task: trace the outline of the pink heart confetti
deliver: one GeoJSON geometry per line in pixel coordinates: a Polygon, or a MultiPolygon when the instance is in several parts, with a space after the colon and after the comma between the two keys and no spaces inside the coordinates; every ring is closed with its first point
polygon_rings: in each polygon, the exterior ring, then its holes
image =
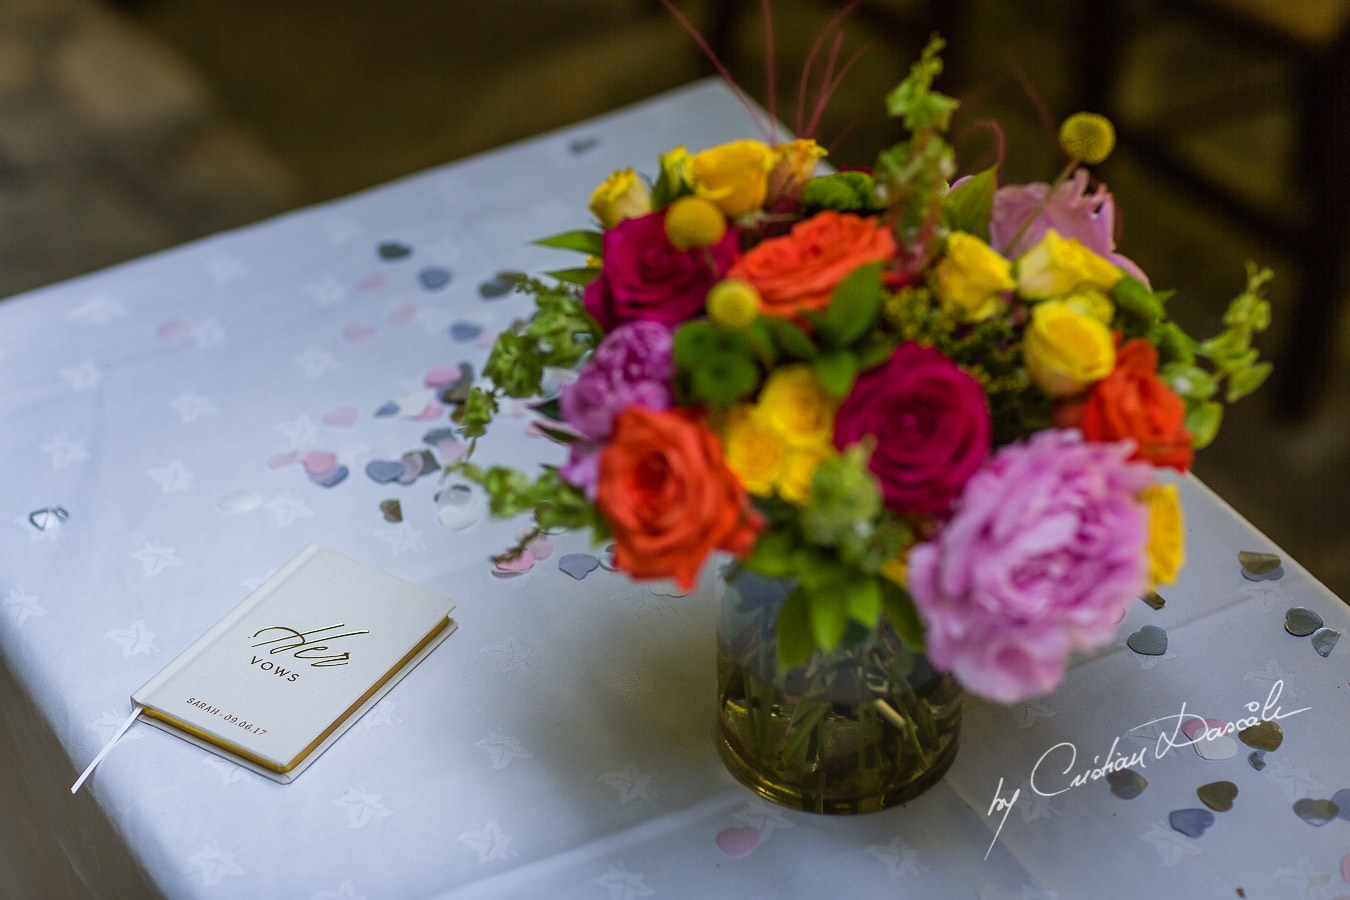
{"type": "Polygon", "coordinates": [[[406,394],[395,402],[395,410],[400,417],[414,419],[425,413],[429,405],[435,402],[435,393],[429,389],[417,389],[406,394]]]}
{"type": "Polygon", "coordinates": [[[429,387],[436,388],[444,388],[457,380],[461,374],[457,365],[440,364],[442,365],[435,365],[428,369],[424,377],[424,384],[429,387]]]}
{"type": "Polygon", "coordinates": [[[293,451],[274,455],[267,460],[267,466],[272,469],[279,469],[294,464],[299,461],[300,457],[298,453],[293,451]]]}
{"type": "Polygon", "coordinates": [[[387,280],[382,272],[374,272],[357,284],[358,289],[365,290],[377,290],[385,286],[387,282],[387,280]]]}
{"type": "Polygon", "coordinates": [[[1342,859],[1340,865],[1340,870],[1343,880],[1350,882],[1350,854],[1346,854],[1342,859]]]}
{"type": "Polygon", "coordinates": [[[443,464],[448,464],[458,459],[463,455],[467,448],[464,444],[452,438],[439,440],[436,445],[436,451],[440,461],[443,464]]]}
{"type": "Polygon", "coordinates": [[[445,407],[433,400],[417,415],[410,417],[415,421],[428,421],[438,419],[445,412],[445,407]]]}
{"type": "Polygon", "coordinates": [[[497,571],[514,574],[526,572],[534,566],[535,558],[527,549],[509,559],[499,561],[494,565],[497,571]]]}
{"type": "Polygon", "coordinates": [[[344,339],[351,343],[357,343],[372,338],[376,333],[376,328],[369,325],[356,323],[352,323],[345,326],[341,332],[344,339]]]}
{"type": "Polygon", "coordinates": [[[498,332],[485,332],[479,335],[475,342],[475,346],[479,348],[488,349],[492,348],[495,344],[498,332]]]}
{"type": "Polygon", "coordinates": [[[359,417],[359,411],[357,407],[348,405],[333,410],[323,415],[322,420],[324,424],[337,427],[349,427],[355,424],[359,417]]]}
{"type": "Polygon", "coordinates": [[[191,324],[183,320],[174,318],[166,321],[160,325],[156,332],[156,336],[161,340],[170,341],[183,339],[191,335],[193,328],[191,324]]]}
{"type": "Polygon", "coordinates": [[[529,437],[546,437],[545,433],[539,428],[537,421],[531,421],[524,427],[524,434],[529,437]]]}
{"type": "Polygon", "coordinates": [[[332,471],[337,465],[337,455],[327,451],[311,451],[301,455],[300,460],[307,473],[312,476],[319,476],[332,471]]]}
{"type": "Polygon", "coordinates": [[[411,323],[416,317],[419,311],[417,305],[413,303],[404,303],[392,312],[390,316],[390,321],[395,324],[404,325],[411,323]]]}
{"type": "Polygon", "coordinates": [[[743,858],[755,850],[759,845],[762,839],[761,833],[756,827],[748,826],[726,828],[717,834],[715,840],[717,847],[728,857],[734,859],[743,858]]]}

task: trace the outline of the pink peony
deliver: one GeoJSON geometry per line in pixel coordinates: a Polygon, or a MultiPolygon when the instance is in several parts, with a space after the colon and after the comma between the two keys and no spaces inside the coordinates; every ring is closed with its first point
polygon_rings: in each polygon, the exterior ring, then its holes
{"type": "Polygon", "coordinates": [[[586,309],[607,332],[625,321],[650,320],[673,327],[702,312],[708,289],[725,275],[735,260],[737,248],[737,230],[729,227],[721,240],[709,247],[680,251],[671,245],[665,231],[664,210],[622,221],[604,234],[604,259],[600,276],[586,287],[583,300],[586,309]]]}
{"type": "Polygon", "coordinates": [[[1047,430],[1000,450],[965,486],[952,516],[933,540],[915,545],[908,554],[908,585],[926,627],[928,655],[937,668],[951,672],[972,692],[1004,704],[1051,692],[1063,678],[1069,653],[1093,649],[1111,641],[1127,605],[1148,587],[1148,513],[1138,494],[1154,482],[1149,465],[1127,461],[1135,448],[1128,442],[1109,444],[1084,442],[1077,431],[1047,430]]]}
{"type": "Polygon", "coordinates": [[[901,513],[943,513],[968,480],[980,467],[990,452],[991,424],[985,396],[978,382],[935,349],[909,342],[899,345],[886,363],[861,375],[835,415],[834,445],[841,450],[871,435],[876,441],[869,466],[881,485],[886,507],[901,513]]]}
{"type": "Polygon", "coordinates": [[[1079,168],[1073,176],[1058,186],[1045,206],[1027,228],[1015,247],[1008,246],[1025,220],[1030,216],[1045,197],[1049,186],[1044,183],[1005,186],[995,191],[989,228],[991,245],[1010,259],[1015,259],[1040,242],[1048,229],[1054,228],[1062,237],[1075,239],[1092,251],[1147,284],[1148,278],[1135,263],[1116,252],[1114,239],[1115,215],[1113,196],[1100,184],[1092,194],[1087,193],[1087,171],[1079,168]]]}
{"type": "Polygon", "coordinates": [[[576,381],[563,387],[559,399],[563,420],[586,440],[572,446],[569,461],[560,471],[563,479],[584,490],[593,501],[598,477],[598,450],[611,433],[615,417],[631,404],[655,411],[667,410],[674,401],[670,381],[675,371],[672,359],[673,335],[665,325],[652,321],[635,321],[620,325],[606,336],[579,374],[576,381]]]}

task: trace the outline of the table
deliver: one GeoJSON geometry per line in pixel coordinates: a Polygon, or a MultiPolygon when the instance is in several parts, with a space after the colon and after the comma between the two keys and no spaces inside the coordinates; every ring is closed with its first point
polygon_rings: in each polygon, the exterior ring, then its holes
{"type": "MultiPolygon", "coordinates": [[[[719,764],[712,741],[715,578],[684,598],[665,585],[635,585],[600,565],[604,552],[569,534],[523,575],[495,575],[486,557],[513,541],[523,524],[481,518],[481,497],[429,476],[379,484],[366,466],[424,449],[443,459],[456,451],[425,386],[482,366],[493,334],[526,309],[526,297],[501,293],[498,270],[565,267],[571,261],[528,240],[585,224],[588,192],[617,166],[655,167],[657,154],[683,142],[693,150],[751,133],[746,113],[720,84],[703,81],[630,110],[0,304],[0,411],[5,427],[0,507],[9,524],[0,549],[0,749],[0,895],[365,898],[742,896],[1121,897],[1165,890],[1176,897],[1350,897],[1350,795],[1325,825],[1307,821],[1350,784],[1350,640],[1323,655],[1283,627],[1287,608],[1310,607],[1336,632],[1350,631],[1347,607],[1192,477],[1182,478],[1190,562],[1158,611],[1140,602],[1126,614],[1117,643],[1078,663],[1053,697],[1006,708],[970,702],[958,761],[942,784],[902,808],[849,819],[776,809],[738,785],[719,764]],[[277,785],[145,725],[135,726],[73,800],[66,788],[129,711],[129,694],[309,541],[455,597],[460,629],[292,785],[277,785]],[[1198,750],[1160,743],[1183,709],[1230,723],[1275,696],[1284,743],[1262,755],[1228,737],[1198,750]],[[1238,786],[1233,806],[1194,838],[1171,826],[1170,813],[1202,807],[1195,789],[1219,780],[1238,786]],[[1138,796],[1101,778],[1069,789],[1071,776],[1103,764],[1110,747],[1148,781],[1138,796]],[[1235,558],[1240,549],[1282,553],[1281,578],[1249,581],[1235,558]],[[1124,638],[1149,623],[1167,630],[1165,655],[1139,656],[1124,638]]],[[[518,407],[481,443],[480,458],[525,465],[559,456],[518,407]]]]}

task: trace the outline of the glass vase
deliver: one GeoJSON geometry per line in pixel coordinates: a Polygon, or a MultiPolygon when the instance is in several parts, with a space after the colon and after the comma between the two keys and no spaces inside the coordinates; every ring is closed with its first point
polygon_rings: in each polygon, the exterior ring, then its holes
{"type": "Polygon", "coordinates": [[[843,646],[827,654],[817,650],[807,662],[785,670],[778,663],[775,633],[779,610],[792,587],[792,583],[737,569],[727,574],[718,633],[718,748],[725,765],[735,777],[762,796],[783,806],[816,813],[843,814],[875,811],[910,800],[938,782],[950,766],[957,752],[963,693],[954,678],[934,670],[924,655],[911,651],[885,623],[870,632],[847,635],[843,646]]]}

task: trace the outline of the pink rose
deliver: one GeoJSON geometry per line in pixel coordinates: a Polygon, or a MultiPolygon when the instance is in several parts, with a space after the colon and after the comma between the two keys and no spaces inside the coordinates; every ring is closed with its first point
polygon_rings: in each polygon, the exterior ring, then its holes
{"type": "Polygon", "coordinates": [[[908,554],[908,587],[926,627],[926,652],[937,668],[952,672],[969,691],[1000,703],[1011,703],[1051,692],[1063,679],[1069,653],[1094,649],[1112,640],[1126,607],[1149,586],[1148,510],[1138,497],[1154,480],[1149,465],[1128,462],[1134,447],[1128,442],[1109,444],[1085,442],[1076,431],[1050,429],[1033,435],[1027,442],[1005,446],[966,485],[949,520],[932,540],[915,545],[908,554]]]}
{"type": "Polygon", "coordinates": [[[861,375],[836,413],[834,443],[840,450],[871,435],[876,441],[869,466],[881,485],[886,507],[901,513],[943,513],[968,480],[979,468],[990,453],[991,421],[983,391],[977,381],[936,350],[909,342],[900,345],[886,363],[861,375]]]}
{"type": "Polygon", "coordinates": [[[681,251],[671,245],[665,231],[664,210],[622,221],[604,234],[604,259],[600,276],[587,287],[584,294],[584,307],[607,332],[623,322],[638,320],[657,321],[672,328],[698,314],[703,308],[708,290],[725,275],[735,260],[737,248],[737,230],[729,227],[721,240],[710,246],[681,251]]]}

